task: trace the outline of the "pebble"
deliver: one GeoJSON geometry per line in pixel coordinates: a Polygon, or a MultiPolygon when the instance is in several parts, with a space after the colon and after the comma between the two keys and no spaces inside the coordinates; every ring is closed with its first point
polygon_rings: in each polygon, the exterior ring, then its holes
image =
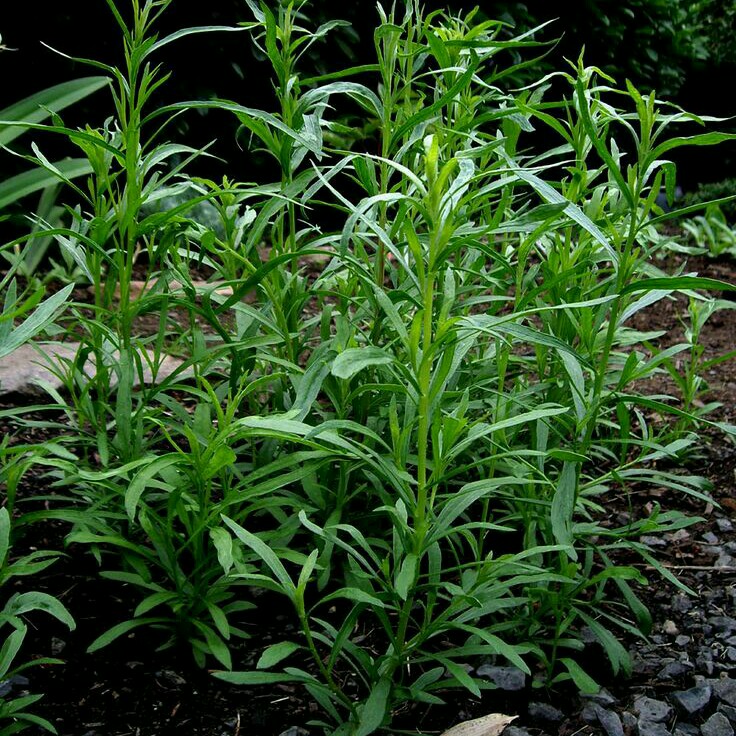
{"type": "Polygon", "coordinates": [[[682,691],[678,691],[671,694],[670,698],[679,711],[687,715],[691,716],[701,711],[707,706],[711,699],[712,695],[712,688],[708,684],[704,684],[682,691]]]}
{"type": "Polygon", "coordinates": [[[603,706],[610,706],[618,703],[618,699],[613,696],[606,688],[601,688],[598,693],[591,693],[581,694],[581,697],[587,701],[603,706]]]}
{"type": "Polygon", "coordinates": [[[635,716],[631,713],[625,710],[621,715],[622,724],[624,728],[627,733],[635,733],[637,726],[637,720],[635,716]]]}
{"type": "Polygon", "coordinates": [[[665,665],[658,673],[658,678],[662,680],[671,680],[686,674],[693,670],[693,665],[689,662],[672,662],[665,665]]]}
{"type": "Polygon", "coordinates": [[[723,678],[712,681],[712,685],[713,691],[718,698],[720,700],[730,706],[736,707],[736,680],[732,679],[728,677],[723,678]]]}
{"type": "Polygon", "coordinates": [[[603,708],[600,705],[594,704],[595,709],[598,721],[608,736],[624,736],[624,729],[620,717],[614,711],[603,708]]]}
{"type": "Polygon", "coordinates": [[[309,731],[297,726],[293,726],[280,733],[279,736],[309,736],[309,731]]]}
{"type": "Polygon", "coordinates": [[[690,643],[691,637],[685,634],[681,634],[676,637],[675,642],[677,646],[683,647],[690,643]]]}
{"type": "Polygon", "coordinates": [[[483,665],[477,669],[477,675],[488,679],[494,683],[497,687],[505,691],[515,691],[524,690],[526,683],[526,673],[515,667],[511,667],[483,665]]]}
{"type": "Polygon", "coordinates": [[[701,648],[698,653],[695,664],[698,670],[709,676],[713,675],[714,669],[712,658],[712,654],[709,649],[701,648]]]}
{"type": "Polygon", "coordinates": [[[66,642],[62,639],[55,637],[51,637],[50,649],[52,656],[56,656],[60,655],[66,646],[66,642]]]}
{"type": "Polygon", "coordinates": [[[528,704],[528,714],[530,718],[536,721],[543,721],[551,723],[558,723],[562,721],[565,716],[560,710],[549,704],[541,702],[533,702],[528,704]]]}
{"type": "Polygon", "coordinates": [[[639,736],[672,736],[671,732],[663,723],[639,719],[637,723],[639,736]]]}
{"type": "Polygon", "coordinates": [[[515,726],[508,726],[503,732],[504,736],[531,736],[529,732],[524,728],[519,727],[515,726]]]}
{"type": "Polygon", "coordinates": [[[703,533],[702,538],[706,543],[716,545],[714,544],[718,544],[719,540],[718,536],[711,531],[703,533]]]}
{"type": "Polygon", "coordinates": [[[718,711],[724,714],[728,718],[732,725],[736,724],[736,707],[720,703],[718,707],[718,711]]]}
{"type": "Polygon", "coordinates": [[[679,630],[677,626],[674,621],[668,619],[664,622],[663,626],[663,630],[667,635],[672,636],[676,636],[679,634],[679,630]]]}
{"type": "Polygon", "coordinates": [[[723,568],[732,567],[736,566],[736,559],[730,555],[724,553],[719,556],[716,560],[714,564],[715,568],[723,568]]]}
{"type": "Polygon", "coordinates": [[[664,547],[668,545],[668,541],[661,537],[646,535],[640,537],[639,541],[644,544],[650,547],[664,547]]]}
{"type": "Polygon", "coordinates": [[[641,696],[634,701],[634,712],[639,715],[639,722],[644,721],[661,723],[669,719],[673,713],[673,709],[668,703],[645,696],[641,696]]]}
{"type": "Polygon", "coordinates": [[[719,712],[715,712],[701,727],[701,732],[703,736],[734,736],[734,731],[733,727],[726,716],[719,712]]]}
{"type": "Polygon", "coordinates": [[[678,724],[674,732],[675,736],[700,736],[700,729],[696,726],[692,724],[683,722],[678,724]]]}
{"type": "Polygon", "coordinates": [[[29,685],[29,679],[22,675],[16,674],[7,679],[0,682],[0,698],[4,697],[10,693],[14,689],[22,689],[29,685]]]}
{"type": "Polygon", "coordinates": [[[708,619],[708,622],[716,633],[723,634],[727,636],[736,631],[736,619],[729,616],[715,616],[708,619]]]}
{"type": "Polygon", "coordinates": [[[691,610],[693,603],[689,597],[683,594],[677,594],[672,597],[671,604],[672,609],[679,613],[686,613],[691,610]]]}
{"type": "Polygon", "coordinates": [[[733,524],[730,519],[723,517],[717,517],[716,520],[716,524],[720,532],[729,532],[733,530],[733,524]]]}

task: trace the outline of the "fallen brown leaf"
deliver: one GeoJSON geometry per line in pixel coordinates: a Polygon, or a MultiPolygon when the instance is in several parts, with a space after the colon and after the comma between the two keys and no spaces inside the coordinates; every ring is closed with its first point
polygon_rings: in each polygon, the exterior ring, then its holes
{"type": "Polygon", "coordinates": [[[471,720],[458,724],[441,734],[441,736],[499,736],[502,732],[518,716],[510,716],[498,713],[493,713],[480,718],[471,720]]]}

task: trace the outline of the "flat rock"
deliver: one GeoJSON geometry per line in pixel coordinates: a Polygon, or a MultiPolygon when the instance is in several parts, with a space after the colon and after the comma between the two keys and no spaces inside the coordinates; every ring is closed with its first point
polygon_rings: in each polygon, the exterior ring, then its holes
{"type": "Polygon", "coordinates": [[[736,725],[736,707],[731,706],[720,703],[718,707],[718,712],[719,712],[726,716],[732,725],[736,725]]]}
{"type": "Polygon", "coordinates": [[[734,730],[732,724],[723,713],[715,712],[701,727],[701,732],[703,736],[734,736],[734,730]]]}
{"type": "Polygon", "coordinates": [[[639,722],[644,721],[658,723],[666,722],[673,714],[673,709],[667,702],[653,699],[646,696],[641,696],[634,701],[634,712],[639,715],[639,722]]]}
{"type": "Polygon", "coordinates": [[[494,683],[497,687],[505,691],[516,691],[523,690],[526,684],[526,673],[515,667],[483,665],[476,670],[477,675],[488,679],[494,683]]]}
{"type": "Polygon", "coordinates": [[[728,705],[736,708],[736,680],[729,677],[723,678],[711,681],[713,690],[717,698],[728,705]]]}
{"type": "MultiPolygon", "coordinates": [[[[0,396],[11,393],[18,393],[24,395],[37,395],[45,393],[41,384],[47,384],[57,390],[62,387],[62,382],[53,372],[52,367],[60,361],[74,359],[80,347],[79,343],[46,342],[25,344],[0,360],[0,396]]],[[[170,356],[164,356],[157,369],[156,378],[157,382],[171,375],[184,361],[170,356]]],[[[153,383],[153,375],[147,361],[144,360],[143,375],[143,383],[148,384],[153,383]]],[[[95,364],[90,360],[84,369],[91,378],[95,375],[95,364]]],[[[149,358],[153,359],[153,353],[148,351],[149,358]]]]}
{"type": "Polygon", "coordinates": [[[668,729],[664,723],[657,722],[639,719],[637,723],[639,736],[672,736],[672,732],[668,729]]]}
{"type": "Polygon", "coordinates": [[[552,723],[559,723],[565,718],[564,714],[559,710],[550,704],[539,702],[533,702],[528,704],[528,714],[530,718],[536,721],[542,721],[552,723]]]}
{"type": "Polygon", "coordinates": [[[712,690],[709,684],[703,684],[684,691],[678,691],[671,694],[670,699],[681,713],[688,715],[693,715],[704,709],[710,701],[712,696],[712,690]]]}
{"type": "Polygon", "coordinates": [[[700,729],[693,724],[682,722],[677,725],[674,732],[674,736],[700,736],[700,729]]]}
{"type": "Polygon", "coordinates": [[[624,736],[624,729],[619,715],[614,711],[606,709],[601,706],[596,704],[594,706],[599,723],[608,736],[624,736]]]}
{"type": "Polygon", "coordinates": [[[736,619],[729,616],[715,616],[708,619],[708,622],[716,633],[723,634],[727,636],[736,631],[736,619]]]}

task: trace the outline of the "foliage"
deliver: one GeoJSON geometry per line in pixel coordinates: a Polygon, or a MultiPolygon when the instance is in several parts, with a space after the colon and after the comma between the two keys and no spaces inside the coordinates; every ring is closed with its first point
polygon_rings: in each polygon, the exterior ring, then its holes
{"type": "MultiPolygon", "coordinates": [[[[683,204],[690,206],[698,204],[705,205],[713,200],[729,197],[734,198],[730,201],[721,203],[719,205],[721,212],[731,224],[736,224],[736,178],[730,178],[718,182],[714,182],[699,184],[697,188],[694,192],[688,192],[683,199],[683,204]]],[[[718,218],[719,216],[715,210],[712,210],[714,217],[718,218]]]]}
{"type": "MultiPolygon", "coordinates": [[[[524,56],[547,48],[530,33],[508,38],[506,25],[478,14],[425,13],[418,2],[379,12],[373,63],[309,78],[302,75],[307,50],[342,25],[331,21],[313,30],[294,4],[247,3],[253,18],[240,28],[186,28],[159,39],[153,29],[170,2],[133,2],[131,22],[108,0],[124,41],[124,66],[93,63],[110,77],[116,115],[98,128],[68,129],[59,118],[30,127],[66,137],[81,149],[92,172],[83,185],[64,179],[79,201],[70,226],[47,230],[92,285],[93,305],[74,304],[64,323],[82,341],[77,355],[56,365],[65,392],[50,391],[71,434],[53,458],[38,458],[54,488],[45,517],[70,523],[69,540],[90,549],[106,577],[139,590],[140,601],[127,617],[90,644],[91,653],[139,626],[162,631],[162,648],[186,643],[201,666],[216,660],[223,680],[247,685],[300,682],[322,709],[319,724],[329,733],[366,735],[390,726],[394,711],[409,702],[439,703],[449,688],[464,688],[475,696],[492,686],[463,667],[480,656],[506,660],[548,687],[571,681],[583,691],[596,690],[596,672],[585,672],[576,659],[585,627],[593,632],[614,674],[631,670],[619,633],[646,636],[652,620],[631,583],[646,584],[638,564],[620,564],[622,551],[680,586],[640,540],[641,535],[678,529],[694,521],[655,506],[620,526],[604,514],[607,495],[652,485],[708,500],[705,480],[665,469],[696,443],[695,427],[713,423],[697,408],[705,368],[698,332],[715,307],[693,295],[699,290],[735,288],[712,279],[660,272],[653,257],[668,244],[655,227],[684,213],[655,205],[661,187],[674,199],[676,148],[720,144],[735,137],[715,132],[680,135],[681,125],[703,121],[579,61],[511,94],[505,84],[525,70],[524,56]],[[168,77],[152,60],[159,49],[189,34],[246,29],[272,68],[278,109],[275,113],[227,100],[195,100],[155,108],[150,97],[168,77]],[[174,115],[202,108],[236,122],[238,139],[273,158],[274,181],[263,186],[190,174],[209,152],[162,139],[174,115]],[[290,601],[300,635],[265,648],[253,668],[241,663],[245,623],[257,587],[290,601]],[[659,352],[653,349],[660,333],[636,331],[629,320],[642,309],[679,291],[693,296],[687,342],[659,352]],[[687,350],[690,362],[680,387],[684,400],[640,394],[637,387],[687,350]],[[166,378],[161,374],[167,352],[184,362],[166,378]],[[378,136],[376,149],[361,151],[367,127],[378,136]],[[547,150],[534,149],[537,131],[554,140],[547,150]],[[141,318],[157,314],[157,328],[141,331],[141,318]],[[144,274],[144,290],[134,289],[134,271],[144,274]]],[[[50,168],[39,150],[32,162],[50,168]]]]}
{"type": "MultiPolygon", "coordinates": [[[[22,514],[18,519],[13,516],[19,483],[23,475],[34,461],[27,448],[16,446],[10,448],[7,435],[0,443],[0,487],[4,490],[6,498],[5,505],[0,508],[0,589],[14,578],[34,575],[46,569],[55,560],[56,554],[43,551],[35,551],[16,559],[12,558],[12,548],[17,536],[17,530],[28,521],[22,514]]],[[[26,616],[37,611],[45,611],[72,629],[76,628],[74,621],[64,606],[55,598],[41,591],[14,592],[5,600],[0,615],[0,631],[4,632],[0,650],[0,681],[5,681],[29,667],[48,664],[62,664],[59,660],[44,658],[20,664],[15,663],[28,630],[26,616]]],[[[7,736],[20,732],[34,725],[52,733],[57,732],[51,723],[26,709],[40,699],[41,695],[27,694],[14,697],[0,696],[0,735],[7,736]]]]}
{"type": "MultiPolygon", "coordinates": [[[[678,92],[690,68],[710,59],[714,52],[720,32],[706,8],[710,3],[694,3],[683,0],[628,0],[624,2],[604,1],[551,5],[547,3],[495,1],[483,9],[495,18],[505,14],[514,23],[518,31],[533,27],[545,21],[556,19],[550,31],[561,37],[559,53],[554,54],[553,67],[559,56],[576,54],[581,46],[585,46],[589,60],[611,75],[631,79],[639,87],[647,91],[655,88],[661,95],[672,96],[678,92]],[[631,53],[621,54],[620,48],[626,48],[631,53]]],[[[545,68],[542,64],[533,71],[537,75],[545,68]]]]}
{"type": "Polygon", "coordinates": [[[717,205],[712,204],[706,207],[705,214],[696,216],[682,221],[683,229],[688,235],[698,250],[714,257],[725,255],[736,256],[736,227],[728,223],[722,209],[717,205]]]}

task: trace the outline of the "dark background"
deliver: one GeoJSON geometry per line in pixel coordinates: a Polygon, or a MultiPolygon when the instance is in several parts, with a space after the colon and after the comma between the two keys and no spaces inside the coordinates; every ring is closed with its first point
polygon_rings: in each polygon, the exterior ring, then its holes
{"type": "MultiPolygon", "coordinates": [[[[675,101],[689,111],[725,117],[736,115],[734,32],[730,22],[736,20],[736,0],[709,0],[705,24],[695,30],[683,14],[690,3],[667,0],[582,0],[556,3],[533,0],[527,3],[480,0],[480,10],[488,17],[505,19],[522,30],[550,18],[559,19],[541,33],[544,40],[561,39],[539,66],[532,70],[529,81],[553,69],[564,69],[564,57],[575,59],[585,45],[585,61],[613,73],[619,83],[630,77],[643,92],[655,87],[659,95],[675,101]]],[[[0,22],[3,44],[14,50],[0,53],[0,109],[42,88],[77,77],[98,73],[94,69],[61,57],[42,45],[42,41],[68,54],[92,58],[116,65],[123,61],[120,35],[105,0],[37,1],[5,2],[0,22]]],[[[259,59],[247,32],[200,34],[167,46],[156,59],[173,74],[153,104],[219,97],[271,111],[276,109],[268,64],[259,59]]],[[[353,32],[341,28],[316,47],[305,72],[332,70],[373,60],[373,28],[378,19],[374,4],[315,0],[304,7],[312,27],[327,19],[340,18],[353,22],[353,32]]],[[[173,137],[199,147],[217,137],[216,152],[227,161],[222,167],[232,178],[247,182],[260,177],[259,159],[242,151],[235,141],[236,121],[226,113],[194,111],[180,117],[173,137]]],[[[211,0],[205,3],[174,0],[159,24],[160,36],[182,27],[202,25],[233,25],[252,16],[244,0],[211,0]]],[[[699,148],[678,158],[680,183],[688,190],[697,184],[736,176],[736,144],[709,149],[699,148]]],[[[62,113],[67,125],[100,125],[113,110],[108,93],[102,91],[62,113]]],[[[449,3],[427,2],[425,7],[468,11],[474,4],[454,1],[449,3]]],[[[44,152],[78,155],[46,136],[42,142],[44,152]]],[[[0,174],[6,175],[17,169],[18,161],[0,152],[0,174]]],[[[130,9],[127,0],[116,2],[123,15],[130,9]]],[[[24,135],[18,146],[28,145],[34,136],[24,135]]],[[[209,174],[219,175],[216,164],[209,174]]]]}

